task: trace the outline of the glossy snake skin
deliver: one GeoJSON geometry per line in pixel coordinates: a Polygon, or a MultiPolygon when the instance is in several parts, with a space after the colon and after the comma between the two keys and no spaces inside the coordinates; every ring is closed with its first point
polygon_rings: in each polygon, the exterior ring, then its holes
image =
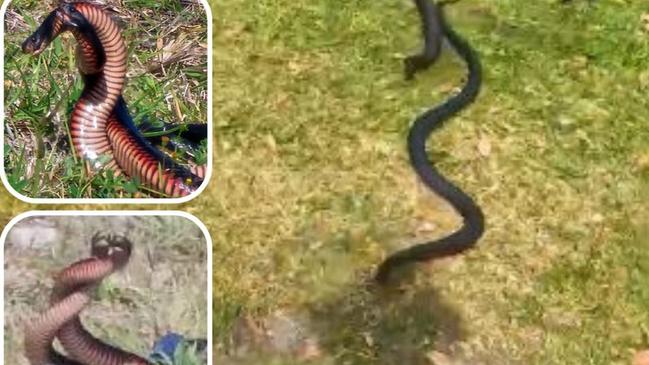
{"type": "Polygon", "coordinates": [[[205,172],[204,166],[195,166],[189,169],[177,163],[146,140],[138,130],[129,114],[126,103],[121,95],[124,87],[127,67],[127,49],[119,28],[113,19],[98,6],[83,2],[63,3],[49,14],[40,26],[22,45],[23,52],[39,54],[61,33],[68,31],[73,34],[77,42],[77,63],[85,84],[83,92],[74,107],[70,119],[70,131],[75,152],[89,162],[93,170],[112,169],[117,175],[123,173],[138,180],[143,185],[166,196],[177,197],[189,195],[202,184],[205,172]]]}
{"type": "Polygon", "coordinates": [[[92,238],[91,257],[76,262],[65,268],[54,276],[55,283],[50,300],[49,308],[27,323],[25,330],[25,354],[31,365],[151,365],[149,361],[137,355],[107,344],[96,338],[85,329],[79,318],[79,314],[90,302],[88,290],[106,277],[127,264],[132,250],[132,243],[122,236],[106,236],[98,234],[92,238]],[[66,355],[59,354],[52,346],[52,342],[56,337],[66,351],[66,355]]]}

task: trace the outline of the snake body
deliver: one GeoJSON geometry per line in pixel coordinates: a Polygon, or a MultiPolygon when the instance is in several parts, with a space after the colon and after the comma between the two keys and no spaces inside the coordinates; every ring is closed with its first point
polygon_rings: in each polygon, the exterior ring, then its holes
{"type": "Polygon", "coordinates": [[[49,14],[38,29],[22,44],[23,52],[39,54],[62,32],[69,31],[73,34],[78,44],[77,51],[77,63],[85,84],[81,96],[74,106],[70,119],[70,131],[73,145],[77,154],[89,162],[93,169],[112,169],[117,174],[124,172],[149,188],[171,197],[187,196],[196,190],[203,183],[204,169],[198,168],[188,169],[180,165],[156,148],[140,134],[129,114],[127,106],[121,94],[124,88],[127,64],[127,49],[118,26],[109,15],[98,6],[83,2],[63,3],[49,14]]]}
{"type": "Polygon", "coordinates": [[[376,278],[379,283],[386,283],[394,269],[409,263],[425,261],[460,253],[472,247],[480,238],[484,231],[484,215],[474,200],[442,175],[430,161],[426,152],[426,141],[432,132],[443,125],[445,121],[473,102],[479,93],[481,82],[481,66],[478,56],[468,43],[447,24],[441,6],[426,0],[415,0],[423,24],[425,47],[421,54],[406,59],[406,77],[411,78],[415,72],[425,69],[435,61],[439,54],[442,39],[444,36],[462,59],[466,62],[468,69],[467,80],[459,93],[453,96],[440,105],[428,110],[416,118],[409,132],[408,139],[408,151],[412,166],[424,184],[451,204],[463,218],[464,222],[462,227],[450,235],[438,240],[414,245],[391,254],[378,268],[376,278]]]}
{"type": "Polygon", "coordinates": [[[50,300],[50,307],[27,324],[25,330],[25,354],[31,365],[151,365],[149,361],[137,355],[107,344],[96,338],[84,328],[79,318],[79,314],[90,301],[88,289],[97,284],[106,277],[123,267],[129,260],[132,248],[131,242],[120,236],[110,236],[94,235],[92,242],[92,257],[75,262],[54,276],[55,283],[50,300]],[[56,337],[59,341],[69,357],[59,354],[51,345],[56,337]]]}

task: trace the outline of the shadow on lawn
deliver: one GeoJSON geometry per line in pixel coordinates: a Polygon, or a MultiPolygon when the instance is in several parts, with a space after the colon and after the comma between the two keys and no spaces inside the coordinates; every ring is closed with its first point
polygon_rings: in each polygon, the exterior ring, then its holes
{"type": "Polygon", "coordinates": [[[408,287],[394,283],[392,287],[380,288],[373,283],[366,286],[350,286],[343,290],[340,295],[330,301],[314,306],[311,311],[312,328],[317,332],[325,352],[355,363],[408,364],[431,364],[431,352],[435,351],[451,353],[451,345],[465,337],[465,331],[459,314],[432,288],[420,288],[408,287]]]}

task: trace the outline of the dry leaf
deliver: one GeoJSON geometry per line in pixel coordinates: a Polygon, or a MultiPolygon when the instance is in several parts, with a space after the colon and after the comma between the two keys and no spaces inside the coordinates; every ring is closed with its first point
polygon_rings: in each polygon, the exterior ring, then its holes
{"type": "Polygon", "coordinates": [[[438,351],[432,351],[428,353],[427,352],[426,356],[430,363],[436,365],[450,365],[453,363],[452,362],[448,355],[438,351]]]}
{"type": "Polygon", "coordinates": [[[649,365],[649,350],[641,350],[643,351],[638,351],[634,356],[632,365],[649,365]]]}
{"type": "Polygon", "coordinates": [[[641,20],[643,28],[645,31],[649,32],[649,13],[645,13],[641,15],[641,20]]]}
{"type": "Polygon", "coordinates": [[[488,137],[484,136],[482,136],[478,142],[477,147],[479,152],[481,156],[486,157],[490,155],[491,153],[492,148],[491,143],[488,137]]]}

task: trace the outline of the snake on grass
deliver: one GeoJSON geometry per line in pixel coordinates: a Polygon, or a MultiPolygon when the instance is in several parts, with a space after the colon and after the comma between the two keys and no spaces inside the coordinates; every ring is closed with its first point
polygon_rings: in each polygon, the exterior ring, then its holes
{"type": "Polygon", "coordinates": [[[458,94],[451,97],[441,104],[426,111],[417,117],[408,134],[408,150],[411,163],[415,171],[426,186],[450,203],[463,218],[464,224],[460,229],[441,239],[414,245],[390,254],[379,267],[375,279],[382,284],[388,283],[393,270],[410,263],[426,261],[460,253],[474,246],[484,232],[484,216],[482,211],[472,198],[447,179],[435,168],[426,151],[426,142],[431,133],[442,126],[446,121],[475,100],[481,87],[481,65],[477,54],[467,42],[451,28],[445,19],[442,8],[443,4],[436,4],[428,0],[414,0],[421,18],[425,44],[424,51],[420,54],[409,57],[405,60],[406,78],[411,79],[416,72],[426,69],[436,61],[440,54],[442,41],[445,37],[451,46],[466,63],[468,70],[467,80],[458,94]]]}
{"type": "Polygon", "coordinates": [[[80,97],[74,106],[70,119],[70,131],[72,143],[77,155],[88,161],[92,170],[111,169],[118,175],[123,172],[132,178],[136,178],[145,186],[164,195],[172,197],[186,196],[196,191],[202,183],[205,174],[204,167],[186,168],[159,150],[144,138],[133,122],[122,94],[126,77],[128,51],[119,27],[106,11],[97,5],[85,2],[61,3],[51,12],[33,34],[23,42],[22,48],[25,53],[40,54],[61,32],[70,31],[77,41],[77,64],[84,81],[84,88],[80,97]]]}

